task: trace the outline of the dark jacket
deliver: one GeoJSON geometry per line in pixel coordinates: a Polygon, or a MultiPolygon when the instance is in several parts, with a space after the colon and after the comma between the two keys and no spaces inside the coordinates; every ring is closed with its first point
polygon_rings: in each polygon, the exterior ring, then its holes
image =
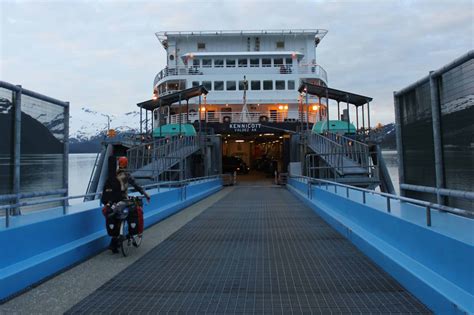
{"type": "Polygon", "coordinates": [[[145,195],[145,191],[141,186],[137,184],[135,180],[131,174],[125,170],[121,169],[119,169],[116,176],[119,182],[120,182],[121,190],[121,194],[122,200],[123,200],[127,199],[128,195],[128,189],[129,185],[133,186],[140,194],[145,195]]]}

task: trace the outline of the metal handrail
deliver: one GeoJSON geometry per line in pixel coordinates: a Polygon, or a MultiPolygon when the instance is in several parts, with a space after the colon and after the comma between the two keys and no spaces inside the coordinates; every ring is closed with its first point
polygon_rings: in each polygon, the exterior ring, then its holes
{"type": "Polygon", "coordinates": [[[152,172],[153,176],[157,174],[161,171],[173,166],[177,159],[181,159],[183,154],[185,155],[194,151],[199,144],[198,140],[196,136],[171,136],[173,137],[157,139],[135,146],[127,151],[127,156],[129,160],[129,166],[131,170],[135,171],[139,170],[149,164],[154,163],[152,172]],[[159,169],[157,161],[161,161],[161,168],[159,169]],[[179,152],[180,156],[174,155],[179,152]]]}
{"type": "Polygon", "coordinates": [[[339,187],[346,188],[346,198],[349,198],[349,189],[358,191],[362,192],[363,204],[366,204],[366,195],[367,193],[381,196],[386,198],[386,211],[390,213],[391,211],[391,200],[396,200],[424,207],[426,210],[426,222],[427,226],[431,226],[431,210],[434,209],[438,210],[442,212],[446,212],[471,219],[474,219],[474,213],[472,213],[463,209],[455,208],[429,202],[405,197],[376,191],[353,186],[348,185],[332,181],[320,179],[317,179],[305,176],[297,176],[295,175],[290,178],[300,179],[304,179],[308,185],[308,197],[309,195],[310,187],[314,182],[319,183],[326,184],[326,191],[329,185],[333,185],[339,187]]]}
{"type": "Polygon", "coordinates": [[[230,74],[241,73],[244,68],[247,73],[249,72],[256,74],[313,74],[317,75],[327,82],[327,73],[325,69],[319,65],[315,64],[309,65],[299,65],[295,66],[291,65],[275,65],[267,67],[251,67],[253,66],[240,67],[237,65],[234,67],[228,67],[224,66],[220,67],[216,67],[196,66],[192,65],[184,66],[166,67],[157,73],[154,80],[154,86],[156,86],[159,81],[169,76],[179,76],[188,75],[193,76],[230,74]]]}
{"type": "Polygon", "coordinates": [[[434,194],[438,194],[443,196],[463,199],[468,200],[474,200],[474,192],[453,189],[441,188],[417,185],[403,183],[399,185],[401,189],[427,193],[434,194]]]}
{"type": "Polygon", "coordinates": [[[221,112],[209,111],[198,113],[199,112],[174,114],[166,118],[166,123],[171,124],[176,124],[180,122],[184,123],[186,122],[191,123],[200,119],[210,123],[217,122],[221,123],[225,122],[232,123],[250,123],[273,122],[289,122],[293,121],[296,122],[301,120],[306,121],[309,117],[309,122],[313,123],[317,121],[318,116],[317,113],[302,113],[298,111],[287,111],[273,112],[269,111],[249,112],[243,115],[241,111],[225,112],[221,112]]]}
{"type": "Polygon", "coordinates": [[[326,162],[332,166],[342,175],[344,174],[342,169],[343,159],[345,157],[359,165],[362,168],[369,168],[370,166],[369,156],[370,154],[368,145],[345,136],[340,135],[329,132],[325,132],[324,134],[319,134],[308,131],[307,133],[308,145],[315,147],[318,154],[321,155],[327,155],[329,156],[324,158],[326,162]]]}
{"type": "MultiPolygon", "coordinates": [[[[8,209],[19,207],[50,203],[67,200],[76,199],[87,197],[96,196],[101,196],[103,192],[99,192],[95,193],[79,195],[60,197],[47,199],[19,202],[15,204],[11,204],[5,205],[0,206],[0,210],[4,210],[8,213],[8,209]]],[[[213,175],[202,177],[193,178],[176,181],[163,182],[155,183],[143,186],[144,189],[147,190],[153,189],[161,187],[169,187],[176,186],[177,183],[181,186],[186,185],[192,182],[203,182],[215,178],[220,178],[221,174],[213,175]]],[[[132,187],[128,189],[129,192],[133,192],[136,190],[132,187]]],[[[9,223],[7,219],[5,222],[7,228],[9,227],[9,223]]],[[[63,211],[63,215],[67,214],[67,211],[63,211]]],[[[42,196],[45,196],[44,192],[42,196]]]]}

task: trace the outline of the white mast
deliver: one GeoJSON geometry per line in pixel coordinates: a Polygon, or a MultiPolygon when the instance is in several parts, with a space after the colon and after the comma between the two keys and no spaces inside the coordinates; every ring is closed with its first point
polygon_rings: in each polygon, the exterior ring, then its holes
{"type": "Polygon", "coordinates": [[[246,76],[244,76],[243,85],[244,83],[243,101],[243,105],[241,113],[241,121],[244,122],[249,122],[249,112],[247,106],[247,101],[246,94],[248,83],[246,79],[246,76]]]}

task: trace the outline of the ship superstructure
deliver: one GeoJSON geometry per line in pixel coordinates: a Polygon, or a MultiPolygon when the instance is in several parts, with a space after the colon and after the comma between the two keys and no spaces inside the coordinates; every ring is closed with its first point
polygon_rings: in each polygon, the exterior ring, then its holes
{"type": "MultiPolygon", "coordinates": [[[[324,101],[316,98],[310,99],[311,104],[307,110],[301,110],[302,100],[298,91],[299,85],[303,80],[314,84],[326,86],[328,81],[327,73],[317,62],[316,48],[326,34],[327,30],[309,29],[308,30],[246,31],[156,32],[156,34],[166,52],[167,66],[156,75],[154,82],[154,98],[159,98],[174,92],[202,85],[210,92],[199,108],[196,100],[191,100],[185,109],[172,108],[171,112],[165,113],[166,123],[177,123],[180,119],[179,114],[186,115],[182,120],[194,123],[199,120],[209,123],[292,123],[304,121],[314,122],[325,119],[324,101]]],[[[159,125],[157,120],[154,125],[159,125]]]]}

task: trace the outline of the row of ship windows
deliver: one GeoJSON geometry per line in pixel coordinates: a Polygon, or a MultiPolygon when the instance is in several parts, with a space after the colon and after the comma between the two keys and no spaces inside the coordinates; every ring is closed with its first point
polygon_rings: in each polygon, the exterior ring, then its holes
{"type": "MultiPolygon", "coordinates": [[[[262,80],[264,81],[256,80],[247,81],[247,84],[250,83],[250,90],[286,90],[295,90],[295,80],[289,80],[288,81],[282,80],[262,80]]],[[[201,83],[198,81],[193,81],[192,84],[193,87],[199,86],[201,84],[209,91],[213,90],[216,91],[236,91],[237,89],[243,91],[245,88],[245,81],[238,81],[238,83],[235,81],[202,81],[201,83]]],[[[247,90],[249,89],[247,86],[247,90]]]]}
{"type": "Polygon", "coordinates": [[[241,58],[237,59],[192,59],[192,65],[196,67],[212,67],[219,68],[226,67],[230,68],[235,67],[273,67],[280,67],[285,65],[288,66],[292,66],[293,62],[292,58],[241,58]]]}

